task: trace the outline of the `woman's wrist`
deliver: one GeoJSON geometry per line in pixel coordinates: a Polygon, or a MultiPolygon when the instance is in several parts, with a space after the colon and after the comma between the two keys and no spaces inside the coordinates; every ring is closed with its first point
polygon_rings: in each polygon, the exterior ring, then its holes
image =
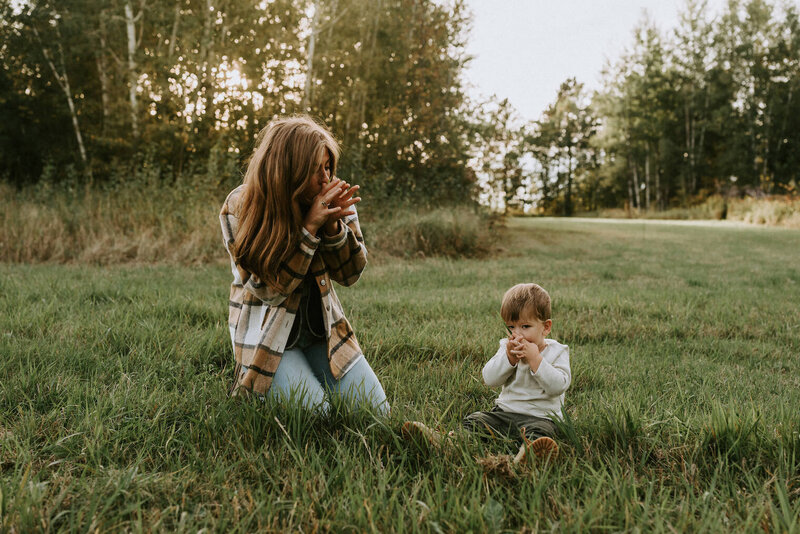
{"type": "Polygon", "coordinates": [[[339,221],[338,219],[334,219],[334,220],[326,222],[324,229],[324,233],[329,236],[335,236],[340,232],[339,221]]]}
{"type": "Polygon", "coordinates": [[[309,222],[305,222],[303,226],[312,236],[316,236],[319,230],[319,226],[316,226],[309,222]]]}

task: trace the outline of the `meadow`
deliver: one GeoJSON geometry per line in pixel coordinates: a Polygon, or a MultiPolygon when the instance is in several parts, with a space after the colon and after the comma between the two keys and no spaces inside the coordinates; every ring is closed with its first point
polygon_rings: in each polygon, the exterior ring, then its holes
{"type": "Polygon", "coordinates": [[[199,266],[173,265],[0,264],[0,531],[304,531],[432,532],[631,531],[800,531],[800,230],[707,223],[698,225],[541,219],[511,219],[494,231],[493,250],[482,259],[400,259],[377,253],[354,288],[336,288],[370,362],[383,383],[393,409],[388,420],[369,413],[350,413],[338,403],[327,415],[258,401],[226,398],[233,367],[226,322],[229,269],[222,261],[199,266]],[[566,418],[559,423],[561,454],[556,461],[512,466],[503,460],[513,449],[506,443],[461,438],[442,451],[404,440],[399,429],[405,420],[419,420],[444,430],[456,429],[465,414],[490,407],[497,392],[481,384],[480,371],[505,331],[497,312],[503,291],[519,281],[536,281],[548,289],[553,299],[553,337],[570,346],[573,381],[566,398],[566,418]]]}

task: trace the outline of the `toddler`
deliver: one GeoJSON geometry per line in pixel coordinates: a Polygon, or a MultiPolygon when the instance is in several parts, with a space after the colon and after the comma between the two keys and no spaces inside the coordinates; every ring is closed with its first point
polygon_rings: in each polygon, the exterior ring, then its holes
{"type": "MultiPolygon", "coordinates": [[[[522,444],[514,462],[521,462],[530,451],[538,457],[555,456],[559,450],[553,438],[556,430],[552,417],[561,417],[565,393],[571,381],[568,347],[547,337],[552,329],[550,294],[537,284],[529,283],[515,285],[504,294],[500,312],[510,336],[500,340],[498,352],[486,363],[482,371],[484,381],[489,387],[503,386],[492,410],[472,413],[462,421],[466,429],[486,435],[511,438],[522,444]]],[[[437,445],[442,437],[421,423],[408,421],[402,429],[409,436],[420,435],[437,445]]]]}

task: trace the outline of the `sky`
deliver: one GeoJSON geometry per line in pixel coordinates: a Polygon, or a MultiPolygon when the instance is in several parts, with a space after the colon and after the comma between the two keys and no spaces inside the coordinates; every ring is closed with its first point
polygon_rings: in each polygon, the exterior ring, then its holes
{"type": "MultiPolygon", "coordinates": [[[[607,59],[614,61],[633,43],[633,29],[646,13],[662,31],[677,27],[684,0],[466,0],[473,13],[473,23],[466,51],[475,58],[464,72],[470,95],[478,98],[496,95],[501,99],[508,98],[524,120],[535,120],[555,98],[560,84],[569,77],[575,77],[590,90],[600,88],[600,73],[607,59]]],[[[708,0],[708,10],[712,16],[719,14],[726,0],[708,0]]]]}

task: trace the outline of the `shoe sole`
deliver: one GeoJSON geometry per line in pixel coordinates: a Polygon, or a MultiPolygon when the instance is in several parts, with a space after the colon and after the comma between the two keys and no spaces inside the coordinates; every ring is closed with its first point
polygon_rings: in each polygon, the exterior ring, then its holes
{"type": "Polygon", "coordinates": [[[550,458],[555,459],[558,455],[558,446],[555,441],[548,437],[541,437],[526,445],[526,449],[530,449],[537,458],[550,458]]]}

